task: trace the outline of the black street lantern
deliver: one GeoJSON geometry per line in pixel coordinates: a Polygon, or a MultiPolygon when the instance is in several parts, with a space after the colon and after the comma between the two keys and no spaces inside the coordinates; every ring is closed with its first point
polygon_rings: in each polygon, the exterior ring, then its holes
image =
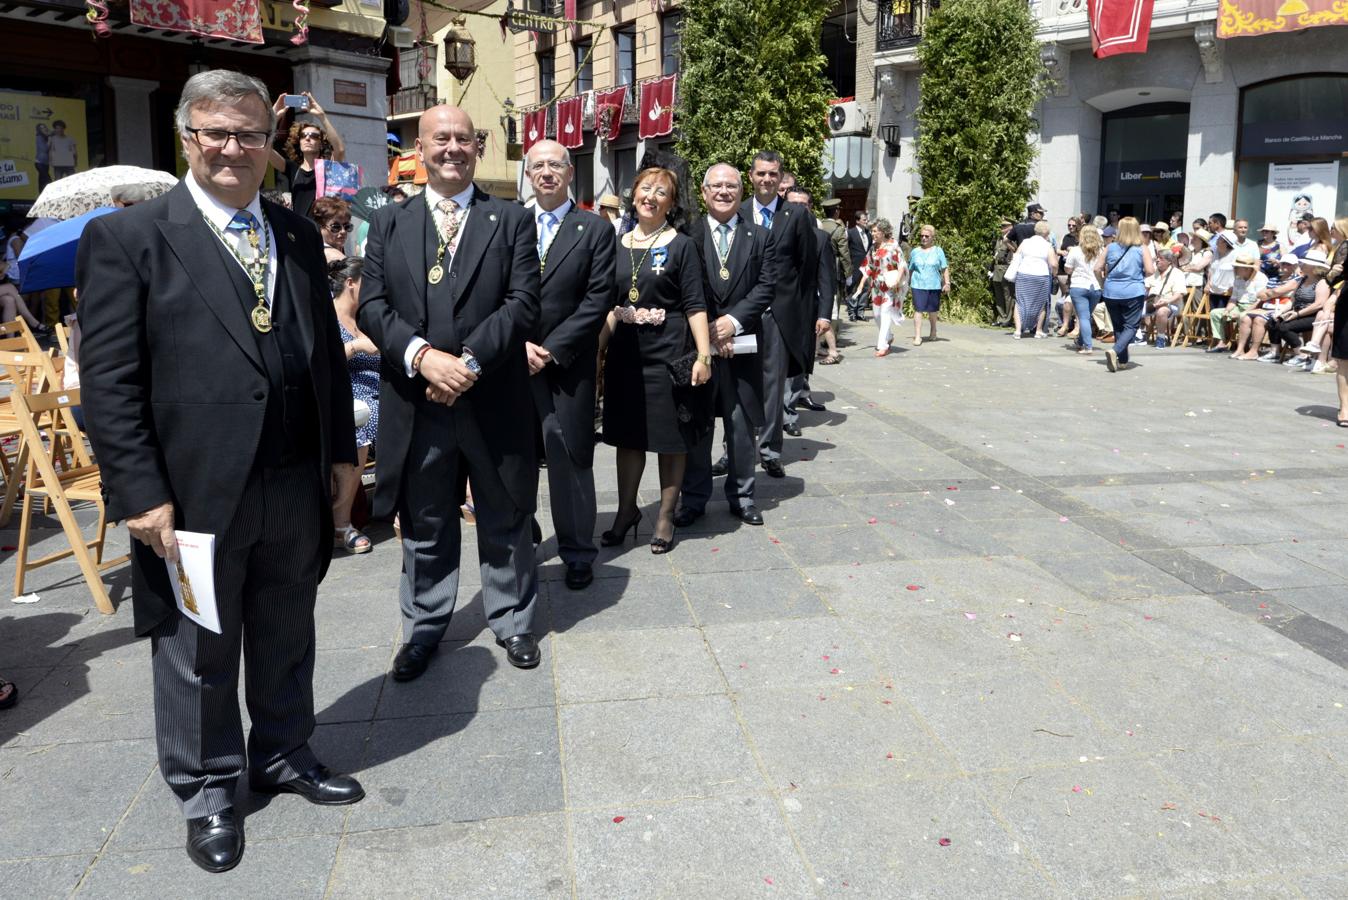
{"type": "Polygon", "coordinates": [[[444,66],[456,79],[463,81],[467,79],[476,71],[475,42],[471,34],[465,26],[466,20],[459,15],[451,20],[452,27],[444,38],[444,66]]]}
{"type": "Polygon", "coordinates": [[[900,155],[900,126],[896,123],[880,124],[877,129],[878,135],[885,145],[887,157],[895,158],[900,155]]]}

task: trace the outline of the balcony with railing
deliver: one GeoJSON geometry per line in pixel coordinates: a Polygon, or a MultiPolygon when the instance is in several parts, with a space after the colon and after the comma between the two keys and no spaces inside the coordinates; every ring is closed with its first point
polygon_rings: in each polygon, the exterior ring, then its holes
{"type": "Polygon", "coordinates": [[[940,0],[877,0],[876,51],[881,52],[911,47],[919,41],[930,14],[940,6],[940,0]]]}
{"type": "Polygon", "coordinates": [[[399,53],[399,80],[401,87],[397,92],[389,97],[389,116],[396,116],[418,114],[437,104],[436,65],[438,57],[438,45],[426,44],[399,53]]]}

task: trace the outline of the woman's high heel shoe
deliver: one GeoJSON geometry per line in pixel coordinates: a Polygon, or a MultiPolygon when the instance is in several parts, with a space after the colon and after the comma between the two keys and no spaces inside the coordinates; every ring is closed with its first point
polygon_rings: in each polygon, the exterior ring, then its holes
{"type": "Polygon", "coordinates": [[[673,547],[675,543],[673,531],[669,540],[656,536],[652,536],[650,543],[650,547],[652,554],[657,555],[668,553],[673,547]]]}
{"type": "MultiPolygon", "coordinates": [[[[639,509],[636,514],[629,523],[623,525],[621,530],[610,529],[602,533],[600,537],[601,545],[605,547],[617,546],[624,542],[628,531],[632,531],[634,544],[636,543],[638,526],[642,519],[642,514],[639,509]]],[[[615,525],[617,524],[615,516],[615,525]]]]}

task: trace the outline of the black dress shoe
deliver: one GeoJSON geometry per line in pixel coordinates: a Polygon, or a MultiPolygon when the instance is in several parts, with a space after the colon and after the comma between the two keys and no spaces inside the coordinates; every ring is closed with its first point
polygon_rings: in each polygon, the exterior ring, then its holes
{"type": "Polygon", "coordinates": [[[723,457],[713,463],[710,470],[713,477],[717,477],[726,476],[728,469],[727,459],[723,457]]]}
{"type": "Polygon", "coordinates": [[[826,411],[826,406],[811,399],[809,400],[802,400],[798,401],[798,405],[808,410],[816,412],[821,412],[826,411]]]}
{"type": "Polygon", "coordinates": [[[791,423],[785,423],[782,430],[788,435],[795,437],[800,437],[802,433],[798,425],[791,423]]]}
{"type": "Polygon", "coordinates": [[[591,564],[585,563],[568,563],[566,567],[565,583],[566,587],[572,590],[580,590],[592,583],[594,577],[591,564]]]}
{"type": "Polygon", "coordinates": [[[534,668],[539,664],[541,657],[537,642],[532,634],[525,633],[503,640],[498,639],[497,644],[506,649],[508,661],[517,668],[526,669],[534,668]]]}
{"type": "Polygon", "coordinates": [[[356,803],[365,797],[365,793],[359,782],[351,776],[333,773],[325,766],[319,764],[296,778],[277,784],[266,784],[249,781],[255,794],[296,793],[316,805],[344,805],[356,803]]]}
{"type": "Polygon", "coordinates": [[[673,523],[677,528],[687,527],[704,515],[704,511],[696,511],[685,507],[677,510],[673,517],[673,523]]]}
{"type": "Polygon", "coordinates": [[[405,682],[416,679],[425,672],[429,665],[431,658],[435,653],[439,645],[433,644],[406,643],[398,652],[392,665],[392,676],[395,681],[405,682]]]}
{"type": "Polygon", "coordinates": [[[211,816],[188,819],[186,849],[188,857],[203,870],[213,873],[225,872],[235,867],[241,859],[245,848],[244,832],[241,824],[237,822],[232,807],[211,816]]]}
{"type": "Polygon", "coordinates": [[[769,476],[776,478],[780,478],[784,477],[784,470],[779,460],[772,459],[762,461],[763,468],[769,476]]]}
{"type": "Polygon", "coordinates": [[[741,507],[731,507],[730,510],[732,514],[743,522],[750,525],[764,525],[763,515],[753,504],[741,507]]]}

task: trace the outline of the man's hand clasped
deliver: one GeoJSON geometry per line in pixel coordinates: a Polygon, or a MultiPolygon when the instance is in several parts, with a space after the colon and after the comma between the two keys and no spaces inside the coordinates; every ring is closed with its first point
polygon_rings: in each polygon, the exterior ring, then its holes
{"type": "Polygon", "coordinates": [[[430,401],[451,405],[474,384],[478,376],[467,367],[458,356],[434,349],[428,349],[422,357],[417,371],[429,382],[425,394],[430,401]]]}

